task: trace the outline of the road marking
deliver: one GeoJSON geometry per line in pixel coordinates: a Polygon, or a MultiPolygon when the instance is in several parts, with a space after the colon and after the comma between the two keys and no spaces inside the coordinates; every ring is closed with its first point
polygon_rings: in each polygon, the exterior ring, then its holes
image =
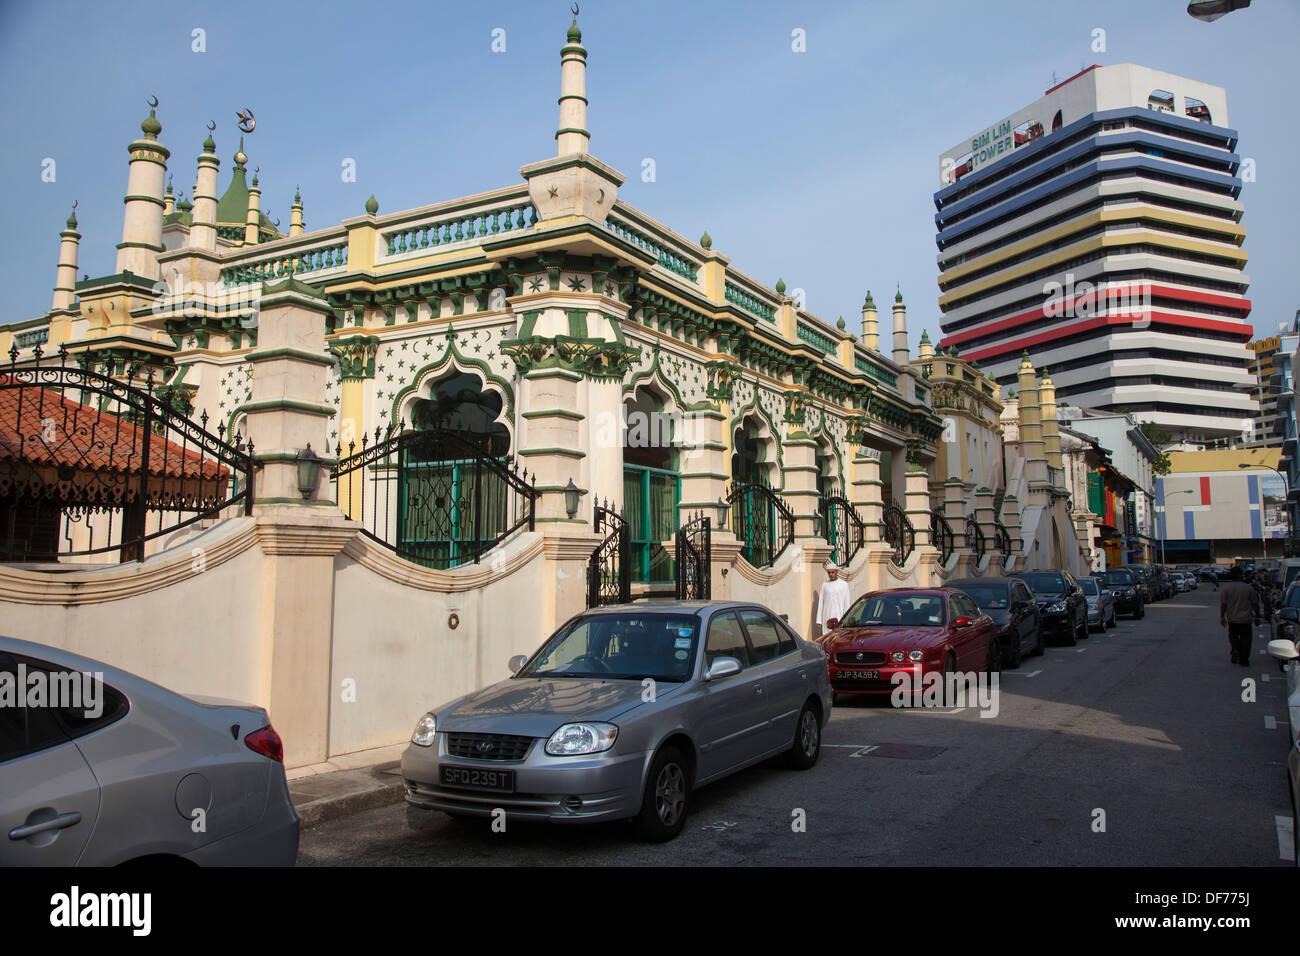
{"type": "Polygon", "coordinates": [[[1282,860],[1294,862],[1294,838],[1293,834],[1294,822],[1290,816],[1276,815],[1275,820],[1278,841],[1279,855],[1282,860]]]}
{"type": "Polygon", "coordinates": [[[1018,671],[1004,671],[1002,673],[1008,676],[1022,676],[1031,678],[1043,672],[1041,668],[1034,671],[1026,673],[1018,671]]]}
{"type": "Polygon", "coordinates": [[[851,757],[862,757],[878,749],[878,745],[867,745],[848,755],[851,757]]]}
{"type": "Polygon", "coordinates": [[[863,745],[849,744],[837,744],[823,743],[822,746],[824,747],[845,748],[849,749],[860,750],[863,745]]]}
{"type": "Polygon", "coordinates": [[[1075,653],[1081,653],[1086,652],[1087,648],[1077,648],[1075,653]]]}
{"type": "Polygon", "coordinates": [[[1264,718],[1264,726],[1266,730],[1271,730],[1276,729],[1277,725],[1276,717],[1267,714],[1264,718]]]}
{"type": "Polygon", "coordinates": [[[736,826],[737,824],[733,822],[719,821],[702,827],[701,830],[709,831],[707,830],[724,831],[730,829],[736,826]]]}

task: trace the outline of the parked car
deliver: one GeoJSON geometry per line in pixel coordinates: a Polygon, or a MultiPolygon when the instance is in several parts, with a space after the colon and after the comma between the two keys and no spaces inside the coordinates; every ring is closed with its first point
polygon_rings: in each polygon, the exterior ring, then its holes
{"type": "Polygon", "coordinates": [[[906,673],[917,691],[928,674],[986,672],[999,669],[997,626],[970,596],[959,590],[946,588],[926,589],[903,588],[870,593],[859,598],[844,615],[838,628],[819,640],[826,653],[830,685],[836,695],[887,695],[894,692],[894,674],[906,673]]]}
{"type": "Polygon", "coordinates": [[[1170,572],[1174,582],[1176,593],[1183,593],[1191,590],[1191,583],[1188,575],[1180,571],[1170,572]]]}
{"type": "Polygon", "coordinates": [[[1133,564],[1126,566],[1136,579],[1139,590],[1140,589],[1144,605],[1154,603],[1159,597],[1159,589],[1153,582],[1153,578],[1148,566],[1140,564],[1133,564]]]}
{"type": "Polygon", "coordinates": [[[1095,576],[1106,582],[1107,589],[1111,591],[1117,613],[1129,614],[1134,620],[1143,618],[1145,614],[1145,603],[1141,586],[1133,570],[1127,565],[1098,572],[1095,576]]]}
{"type": "Polygon", "coordinates": [[[1153,565],[1151,566],[1154,577],[1154,581],[1160,592],[1161,600],[1172,598],[1177,593],[1174,581],[1168,569],[1161,565],[1153,565]]]}
{"type": "Polygon", "coordinates": [[[27,641],[0,637],[0,682],[14,688],[47,687],[41,698],[30,696],[17,706],[0,706],[0,831],[9,837],[0,844],[0,866],[113,866],[126,863],[191,863],[209,865],[293,865],[297,855],[300,822],[289,797],[280,740],[261,707],[183,696],[96,660],[27,641]]]}
{"type": "Polygon", "coordinates": [[[819,759],[821,732],[833,706],[825,655],[817,645],[803,640],[766,607],[741,602],[668,602],[591,609],[569,620],[530,657],[511,658],[512,677],[435,708],[420,718],[400,764],[410,806],[465,817],[489,817],[499,809],[509,818],[564,823],[632,819],[640,836],[656,842],[671,839],[682,830],[696,789],[781,753],[795,769],[810,769],[819,759]]]}
{"type": "Polygon", "coordinates": [[[957,579],[947,582],[948,586],[960,590],[973,599],[982,611],[990,616],[997,628],[997,638],[1002,666],[1012,669],[1018,668],[1025,655],[1043,655],[1045,645],[1038,607],[1026,584],[1018,579],[998,577],[957,579]]]}
{"type": "Polygon", "coordinates": [[[1293,816],[1293,861],[1300,867],[1300,649],[1292,636],[1271,640],[1267,646],[1268,653],[1277,660],[1285,676],[1289,719],[1288,778],[1293,816]]]}
{"type": "Polygon", "coordinates": [[[1098,577],[1086,577],[1078,579],[1087,603],[1087,617],[1088,627],[1092,628],[1095,624],[1100,632],[1116,626],[1116,609],[1113,593],[1108,589],[1105,580],[1098,577]]]}
{"type": "Polygon", "coordinates": [[[1033,593],[1040,610],[1042,626],[1047,635],[1061,637],[1068,646],[1074,646],[1078,640],[1089,636],[1087,621],[1087,602],[1079,583],[1068,570],[1022,572],[1012,575],[1025,582],[1033,593]]]}

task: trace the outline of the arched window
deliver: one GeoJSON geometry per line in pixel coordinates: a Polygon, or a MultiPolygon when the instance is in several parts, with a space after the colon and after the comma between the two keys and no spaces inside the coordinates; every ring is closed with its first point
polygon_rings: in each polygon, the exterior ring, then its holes
{"type": "Polygon", "coordinates": [[[510,525],[509,488],[498,472],[484,465],[484,460],[505,458],[510,448],[510,431],[499,419],[503,406],[500,394],[484,387],[483,380],[474,373],[454,372],[433,383],[426,398],[416,399],[409,412],[416,435],[403,444],[397,475],[399,509],[396,516],[399,551],[415,560],[439,569],[454,568],[491,545],[510,525]]]}
{"type": "Polygon", "coordinates": [[[624,470],[624,512],[628,521],[631,544],[631,580],[648,584],[666,584],[675,581],[675,565],[661,543],[672,537],[678,526],[678,509],[681,493],[681,482],[678,470],[678,449],[681,427],[676,414],[666,410],[666,400],[660,393],[646,386],[640,386],[624,401],[622,429],[624,470]]]}

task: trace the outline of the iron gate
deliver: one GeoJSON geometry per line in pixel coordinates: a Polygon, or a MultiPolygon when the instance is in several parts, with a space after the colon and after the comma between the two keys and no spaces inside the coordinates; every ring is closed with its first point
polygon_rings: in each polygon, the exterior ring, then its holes
{"type": "Polygon", "coordinates": [[[598,534],[607,529],[608,534],[589,557],[587,607],[627,603],[631,600],[631,540],[629,523],[625,517],[612,509],[607,500],[605,505],[596,505],[594,517],[594,531],[598,534]]]}
{"type": "Polygon", "coordinates": [[[207,430],[207,414],[192,422],[179,403],[168,400],[176,387],[155,383],[154,369],[125,368],[126,382],[69,362],[70,353],[62,347],[59,364],[41,364],[43,355],[38,345],[31,365],[17,366],[18,348],[10,348],[10,368],[0,373],[0,561],[55,561],[74,556],[117,554],[120,561],[144,560],[147,542],[226,513],[252,514],[253,448],[237,434],[227,443],[224,423],[213,434],[207,430]]]}
{"type": "Polygon", "coordinates": [[[931,512],[931,534],[932,542],[939,551],[941,563],[946,564],[954,550],[955,542],[954,532],[942,512],[936,510],[931,512]]]}
{"type": "Polygon", "coordinates": [[[967,549],[973,551],[977,561],[983,557],[987,549],[986,539],[978,523],[973,516],[967,518],[965,530],[967,549]]]}
{"type": "Polygon", "coordinates": [[[893,562],[901,567],[913,551],[915,542],[915,533],[913,525],[901,507],[896,502],[888,502],[883,507],[883,539],[893,548],[893,562]]]}
{"type": "Polygon", "coordinates": [[[832,556],[834,561],[842,567],[848,567],[865,542],[865,525],[856,508],[844,496],[822,496],[819,501],[823,537],[833,548],[832,556]]]}
{"type": "Polygon", "coordinates": [[[676,597],[680,600],[711,600],[711,524],[709,516],[698,515],[680,528],[675,535],[676,597]]]}
{"type": "Polygon", "coordinates": [[[345,458],[338,445],[339,462],[331,471],[337,505],[363,525],[362,533],[411,562],[438,569],[450,569],[471,561],[478,563],[482,555],[519,529],[535,530],[535,480],[504,458],[492,457],[490,435],[444,429],[406,430],[404,423],[386,430],[376,429],[372,446],[363,434],[360,452],[353,441],[345,458]]]}
{"type": "Polygon", "coordinates": [[[753,567],[762,568],[774,564],[794,539],[794,516],[787,504],[767,485],[759,483],[741,483],[733,485],[727,500],[733,519],[734,532],[742,544],[741,553],[753,567]]]}

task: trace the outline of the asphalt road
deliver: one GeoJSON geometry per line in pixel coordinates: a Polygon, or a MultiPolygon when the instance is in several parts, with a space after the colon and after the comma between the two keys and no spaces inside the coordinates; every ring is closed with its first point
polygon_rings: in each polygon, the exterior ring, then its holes
{"type": "Polygon", "coordinates": [[[901,865],[1290,866],[1289,837],[1280,841],[1278,817],[1290,821],[1286,776],[1287,720],[1281,676],[1264,651],[1268,628],[1257,631],[1251,668],[1230,665],[1226,632],[1218,626],[1217,592],[1208,585],[1148,607],[1146,619],[1093,635],[1076,648],[1055,647],[1002,675],[997,716],[981,717],[977,708],[903,710],[855,701],[835,707],[818,766],[802,774],[775,764],[755,767],[697,792],[684,833],[667,845],[634,843],[623,824],[571,827],[510,823],[505,833],[493,833],[487,821],[463,822],[397,804],[333,820],[302,833],[299,865],[729,865],[736,864],[901,865]],[[1242,701],[1245,678],[1254,680],[1257,700],[1242,701]]]}

